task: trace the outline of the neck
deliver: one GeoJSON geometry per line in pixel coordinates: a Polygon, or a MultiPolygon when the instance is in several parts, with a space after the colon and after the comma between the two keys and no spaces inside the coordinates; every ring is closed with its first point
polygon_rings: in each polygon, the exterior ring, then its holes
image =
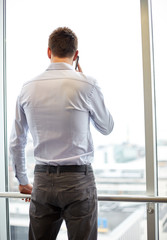
{"type": "Polygon", "coordinates": [[[60,58],[56,56],[52,56],[51,59],[51,63],[55,63],[62,62],[67,63],[71,65],[73,65],[73,58],[69,58],[65,57],[66,58],[60,58]]]}

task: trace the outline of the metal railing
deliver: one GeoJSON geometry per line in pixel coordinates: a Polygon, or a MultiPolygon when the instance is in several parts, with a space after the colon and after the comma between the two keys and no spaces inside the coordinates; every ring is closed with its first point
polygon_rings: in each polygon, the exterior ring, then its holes
{"type": "MultiPolygon", "coordinates": [[[[111,201],[116,202],[114,201],[127,202],[143,202],[147,203],[151,202],[158,203],[167,203],[167,197],[149,196],[144,196],[146,195],[141,196],[135,195],[130,196],[126,195],[112,195],[108,196],[103,195],[99,195],[98,197],[98,201],[111,201]]],[[[29,194],[22,194],[18,192],[0,192],[0,198],[23,198],[21,199],[27,198],[31,198],[31,195],[29,194]]]]}

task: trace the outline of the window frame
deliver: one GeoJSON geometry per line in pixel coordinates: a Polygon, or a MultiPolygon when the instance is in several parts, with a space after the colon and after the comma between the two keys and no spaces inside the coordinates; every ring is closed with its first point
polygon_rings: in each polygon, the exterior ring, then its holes
{"type": "MultiPolygon", "coordinates": [[[[146,192],[148,196],[158,196],[158,178],[157,155],[157,151],[156,116],[155,91],[154,57],[153,40],[153,32],[152,11],[151,0],[140,0],[141,8],[141,21],[142,41],[143,75],[144,104],[145,128],[145,139],[146,161],[146,192]]],[[[158,204],[154,203],[147,203],[147,235],[149,240],[159,239],[159,229],[158,224],[159,220],[158,213],[158,204]]]]}
{"type": "MultiPolygon", "coordinates": [[[[0,170],[0,181],[1,183],[0,187],[0,191],[8,191],[8,161],[7,152],[8,154],[7,147],[7,128],[6,124],[7,124],[6,102],[7,98],[6,93],[6,0],[0,0],[0,42],[3,44],[0,44],[0,124],[1,128],[0,141],[1,165],[0,170]]],[[[0,222],[0,239],[10,239],[9,224],[9,208],[8,199],[2,199],[1,197],[0,202],[1,209],[0,222]]]]}

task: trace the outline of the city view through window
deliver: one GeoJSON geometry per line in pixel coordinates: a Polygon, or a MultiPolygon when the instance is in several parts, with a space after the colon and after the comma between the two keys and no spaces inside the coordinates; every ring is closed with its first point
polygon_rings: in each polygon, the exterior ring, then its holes
{"type": "MultiPolygon", "coordinates": [[[[108,136],[103,136],[91,127],[94,141],[95,155],[92,164],[95,173],[98,195],[146,195],[145,147],[144,122],[143,81],[142,56],[141,34],[140,1],[106,0],[105,4],[101,0],[81,1],[79,5],[77,0],[47,1],[7,0],[7,94],[8,112],[7,116],[8,136],[9,138],[14,116],[16,99],[24,82],[28,81],[45,70],[49,64],[47,53],[48,35],[56,28],[60,26],[70,27],[77,34],[79,41],[79,47],[80,63],[84,73],[96,78],[104,94],[105,101],[114,119],[115,124],[113,132],[108,136]]],[[[142,203],[111,202],[98,201],[98,230],[99,240],[118,240],[122,238],[129,240],[129,236],[136,240],[147,240],[146,204],[142,203]]],[[[158,65],[156,86],[158,90],[157,107],[158,145],[159,193],[166,196],[167,190],[167,178],[166,174],[167,162],[167,137],[165,133],[166,125],[160,107],[162,103],[161,92],[165,93],[162,64],[158,65]]],[[[20,199],[11,199],[9,204],[10,214],[11,240],[18,240],[27,239],[29,219],[28,217],[29,205],[20,199]]],[[[34,160],[32,139],[29,134],[26,150],[26,157],[29,180],[33,183],[34,160]]],[[[160,239],[165,240],[167,236],[166,220],[167,222],[166,204],[159,204],[159,223],[160,239]]],[[[14,176],[11,162],[9,160],[9,183],[11,192],[18,192],[18,184],[14,176]]],[[[63,240],[68,239],[64,222],[57,240],[63,240]]],[[[157,8],[157,1],[153,0],[153,13],[160,15],[161,8],[157,8]]],[[[158,34],[157,29],[162,20],[155,16],[155,39],[158,34]]],[[[162,57],[159,53],[159,43],[157,39],[155,51],[158,63],[162,57]]],[[[163,28],[159,30],[163,38],[163,28]]],[[[167,11],[167,5],[161,0],[164,4],[167,11]]],[[[155,70],[156,68],[156,57],[155,59],[155,70]]]]}

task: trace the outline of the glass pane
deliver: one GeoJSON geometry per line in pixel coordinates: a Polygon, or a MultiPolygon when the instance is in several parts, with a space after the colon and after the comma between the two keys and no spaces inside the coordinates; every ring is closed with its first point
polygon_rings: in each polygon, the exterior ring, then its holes
{"type": "Polygon", "coordinates": [[[127,240],[131,239],[140,240],[146,240],[147,238],[147,230],[146,209],[146,205],[142,203],[138,203],[118,202],[99,202],[99,216],[98,227],[99,235],[98,233],[99,238],[97,239],[102,240],[100,239],[109,240],[122,240],[120,239],[127,240]]]}
{"type": "Polygon", "coordinates": [[[28,214],[29,210],[29,203],[25,203],[22,199],[11,199],[9,203],[10,217],[10,223],[11,239],[14,240],[24,240],[22,239],[28,240],[28,234],[29,218],[28,214]]]}
{"type": "Polygon", "coordinates": [[[155,75],[156,97],[157,123],[157,132],[158,154],[158,179],[159,195],[163,195],[166,196],[167,194],[167,156],[167,115],[164,106],[167,100],[167,81],[166,83],[167,75],[166,65],[167,53],[167,44],[166,46],[167,38],[167,31],[166,27],[167,15],[166,16],[167,8],[167,1],[163,0],[152,0],[153,16],[153,21],[154,43],[155,65],[155,75]]]}
{"type": "Polygon", "coordinates": [[[167,205],[166,203],[162,203],[160,204],[159,205],[159,240],[166,240],[167,238],[167,205]]]}
{"type": "MultiPolygon", "coordinates": [[[[46,69],[49,64],[46,53],[48,37],[53,30],[59,26],[67,26],[73,29],[79,37],[79,47],[80,63],[83,69],[84,73],[92,75],[97,79],[103,91],[107,105],[113,116],[115,123],[114,130],[112,134],[106,137],[99,134],[92,127],[95,149],[95,155],[93,166],[95,172],[98,191],[98,194],[136,194],[138,195],[146,193],[145,177],[145,153],[144,132],[143,87],[141,45],[140,12],[140,1],[128,0],[127,1],[121,0],[116,1],[112,0],[101,1],[93,0],[80,1],[78,6],[78,0],[63,0],[59,1],[51,0],[44,1],[22,0],[7,0],[7,67],[8,89],[8,133],[10,134],[14,114],[15,102],[23,83],[37,75],[46,69]],[[58,10],[63,8],[63,16],[61,11],[58,10]]],[[[30,135],[26,151],[27,165],[30,179],[33,183],[33,174],[34,162],[32,141],[30,135]]],[[[10,162],[10,191],[18,191],[18,187],[10,162]]],[[[11,200],[11,210],[14,204],[11,200]]]]}

